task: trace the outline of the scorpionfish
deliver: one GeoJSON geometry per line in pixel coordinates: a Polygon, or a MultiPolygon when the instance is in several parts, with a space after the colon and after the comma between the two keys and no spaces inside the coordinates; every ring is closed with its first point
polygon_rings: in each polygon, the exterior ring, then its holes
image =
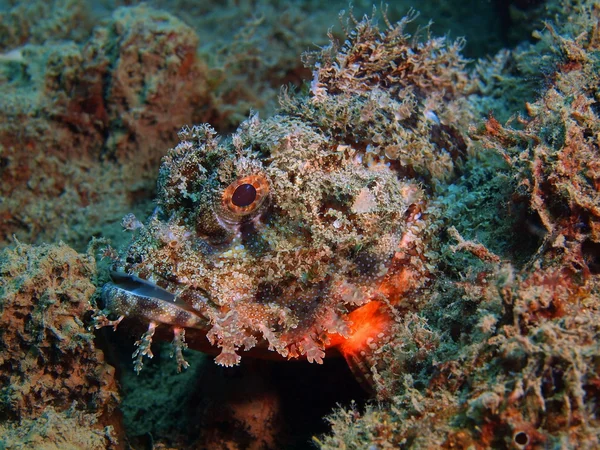
{"type": "Polygon", "coordinates": [[[411,17],[381,29],[369,18],[357,23],[344,42],[305,56],[305,63],[313,67],[313,77],[307,93],[293,96],[282,90],[279,114],[262,121],[254,113],[230,136],[221,138],[209,124],[182,128],[179,143],[164,157],[159,171],[157,208],[144,224],[137,222],[133,240],[114,264],[111,282],[103,287],[104,310],[96,316],[96,326],[116,325],[124,318],[147,324],[134,355],[136,372],[142,368],[143,356],[151,356],[152,337],[172,338],[179,369],[187,367],[182,351],[187,346],[217,355],[216,363],[229,367],[238,364],[243,355],[284,359],[303,358],[320,364],[328,354],[342,354],[356,375],[367,379],[378,349],[393,338],[394,318],[413,307],[411,298],[434,276],[427,256],[435,215],[432,203],[438,185],[451,179],[459,169],[467,144],[461,125],[470,121],[464,105],[469,84],[460,53],[461,43],[432,38],[421,43],[403,32],[411,17]]]}

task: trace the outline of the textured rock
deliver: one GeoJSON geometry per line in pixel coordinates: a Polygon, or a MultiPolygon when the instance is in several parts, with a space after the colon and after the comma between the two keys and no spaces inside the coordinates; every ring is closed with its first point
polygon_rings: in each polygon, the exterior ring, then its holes
{"type": "MultiPolygon", "coordinates": [[[[79,254],[64,244],[34,247],[18,243],[14,249],[5,249],[0,256],[0,386],[0,414],[7,422],[2,425],[7,431],[7,436],[19,435],[17,430],[9,431],[18,423],[31,428],[30,437],[41,432],[39,428],[59,426],[82,436],[87,433],[94,443],[91,448],[99,448],[117,437],[121,431],[119,415],[116,410],[119,400],[113,368],[104,361],[104,354],[94,346],[94,336],[83,323],[89,318],[92,307],[91,297],[96,289],[90,279],[95,276],[95,260],[89,255],[79,254]],[[79,424],[75,430],[69,423],[79,424]]],[[[64,436],[65,442],[80,439],[74,436],[64,436]]],[[[57,433],[56,448],[60,448],[61,436],[57,433]]]]}

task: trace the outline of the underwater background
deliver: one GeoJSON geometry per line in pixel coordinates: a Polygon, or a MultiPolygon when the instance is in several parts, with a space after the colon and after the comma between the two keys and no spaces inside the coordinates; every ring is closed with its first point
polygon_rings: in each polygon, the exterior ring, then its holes
{"type": "MultiPolygon", "coordinates": [[[[384,6],[364,1],[165,1],[56,1],[0,1],[0,449],[301,449],[490,448],[497,449],[600,448],[600,122],[600,8],[594,1],[552,0],[394,1],[384,6]],[[144,343],[139,322],[107,327],[117,312],[105,304],[99,292],[110,280],[109,270],[128,268],[142,277],[136,258],[157,266],[180,250],[194,229],[155,217],[157,208],[188,218],[190,206],[181,200],[185,163],[199,168],[212,148],[235,159],[248,148],[267,166],[281,143],[292,142],[280,181],[269,171],[272,186],[311,186],[298,190],[299,205],[315,206],[314,218],[329,252],[301,275],[330,280],[345,274],[364,293],[377,281],[393,312],[386,339],[358,349],[370,353],[355,366],[328,354],[321,365],[302,360],[271,361],[244,356],[235,368],[215,365],[214,357],[186,348],[183,354],[190,367],[178,373],[169,336],[156,339],[138,374],[131,356],[144,343]],[[378,250],[401,229],[401,244],[381,280],[370,273],[378,250]],[[369,253],[354,241],[358,227],[373,241],[369,253]],[[356,244],[344,254],[346,240],[356,244]],[[182,162],[183,147],[191,157],[182,162]]],[[[343,299],[314,313],[323,330],[343,330],[329,310],[354,312],[360,301],[343,299]]],[[[272,245],[296,254],[304,248],[303,231],[298,239],[272,245]]],[[[328,344],[315,338],[317,358],[328,344]]],[[[313,360],[307,344],[296,353],[313,360]]]]}

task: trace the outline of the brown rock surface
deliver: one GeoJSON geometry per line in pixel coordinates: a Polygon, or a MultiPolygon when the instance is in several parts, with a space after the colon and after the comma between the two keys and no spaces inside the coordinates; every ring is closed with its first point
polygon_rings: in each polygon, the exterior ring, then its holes
{"type": "Polygon", "coordinates": [[[93,256],[77,253],[65,244],[36,246],[18,244],[13,250],[6,249],[0,255],[0,387],[0,436],[6,436],[4,443],[9,448],[13,438],[22,443],[29,442],[36,448],[40,448],[32,436],[39,434],[41,428],[51,429],[60,439],[56,441],[57,446],[48,448],[75,448],[104,448],[117,439],[120,428],[120,416],[116,410],[119,400],[113,368],[104,361],[104,354],[94,346],[94,335],[84,325],[85,317],[92,306],[90,299],[96,289],[90,280],[95,274],[95,262],[93,256]],[[78,447],[81,437],[67,436],[70,432],[79,434],[89,432],[91,444],[78,447]],[[26,440],[20,435],[24,429],[31,429],[26,440]],[[95,445],[99,435],[103,445],[95,445]],[[67,435],[57,430],[65,429],[67,435]]]}

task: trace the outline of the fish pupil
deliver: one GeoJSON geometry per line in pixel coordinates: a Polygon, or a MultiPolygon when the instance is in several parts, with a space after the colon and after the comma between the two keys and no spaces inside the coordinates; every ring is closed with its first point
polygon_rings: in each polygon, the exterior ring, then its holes
{"type": "Polygon", "coordinates": [[[236,188],[232,196],[231,200],[234,205],[239,207],[243,207],[251,205],[256,199],[257,193],[255,187],[251,184],[246,183],[242,184],[236,188]]]}

